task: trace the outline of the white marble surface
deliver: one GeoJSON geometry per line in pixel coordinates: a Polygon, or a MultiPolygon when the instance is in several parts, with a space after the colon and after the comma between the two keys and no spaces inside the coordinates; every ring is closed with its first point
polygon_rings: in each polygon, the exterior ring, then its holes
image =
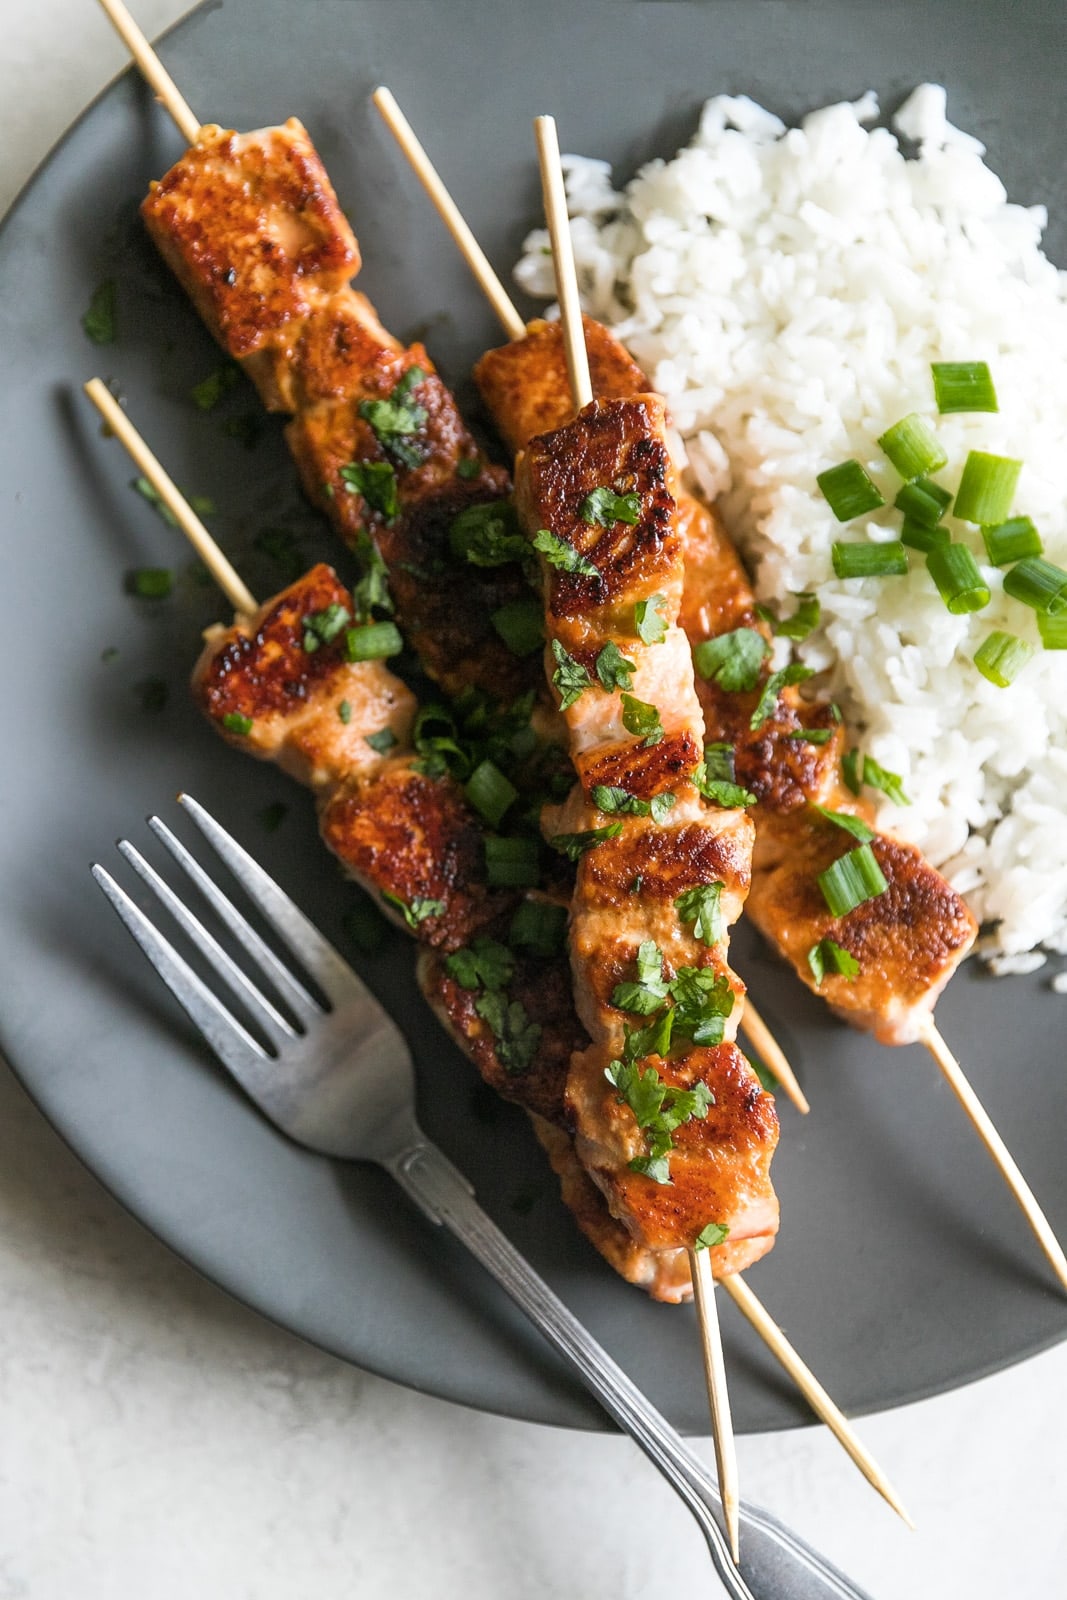
{"type": "MultiPolygon", "coordinates": [[[[120,1210],[62,1145],[0,1065],[0,1600],[285,1600],[305,1596],[400,1600],[431,1593],[443,1600],[637,1600],[666,1593],[715,1593],[703,1545],[687,1516],[625,1439],[573,1434],[485,1417],[415,1395],[341,1364],[260,1320],[199,1278],[120,1210]]],[[[743,1490],[797,1527],[883,1600],[992,1600],[1023,1591],[1051,1599],[1067,1594],[1067,1453],[1062,1442],[1067,1346],[961,1392],[863,1422],[862,1431],[918,1519],[911,1535],[876,1498],[821,1429],[739,1441],[743,1490]]],[[[91,0],[5,1],[0,80],[6,136],[0,145],[0,211],[82,106],[124,64],[124,53],[91,0]]],[[[134,0],[142,24],[153,34],[186,9],[185,0],[134,0]]]]}

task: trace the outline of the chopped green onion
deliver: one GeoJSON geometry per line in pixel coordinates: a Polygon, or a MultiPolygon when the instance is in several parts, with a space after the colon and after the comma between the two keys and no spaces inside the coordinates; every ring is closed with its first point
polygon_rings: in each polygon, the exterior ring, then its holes
{"type": "Polygon", "coordinates": [[[952,514],[962,520],[983,525],[995,525],[1008,519],[1023,461],[972,450],[967,456],[952,514]]]}
{"type": "Polygon", "coordinates": [[[385,755],[399,742],[392,729],[387,726],[371,734],[364,736],[364,742],[377,753],[385,755]]]}
{"type": "Polygon", "coordinates": [[[860,973],[860,964],[854,956],[831,938],[827,937],[812,946],[807,955],[807,960],[817,986],[821,985],[828,970],[852,980],[860,973]]]}
{"type": "Polygon", "coordinates": [[[920,478],[903,486],[894,500],[894,507],[904,513],[905,517],[928,528],[933,528],[940,522],[952,501],[952,493],[930,478],[920,478]]]}
{"type": "Polygon", "coordinates": [[[491,625],[513,655],[522,658],[535,652],[544,645],[543,607],[534,597],[524,597],[506,603],[490,614],[491,625]]]}
{"type": "Polygon", "coordinates": [[[253,719],[243,714],[233,712],[222,715],[221,724],[226,731],[239,736],[247,736],[253,729],[253,719]]]}
{"type": "Polygon", "coordinates": [[[533,547],[542,553],[550,565],[562,571],[599,580],[600,575],[597,567],[592,561],[582,555],[573,545],[547,529],[540,529],[534,535],[532,541],[533,547]]]}
{"type": "Polygon", "coordinates": [[[861,464],[855,460],[849,460],[818,475],[816,480],[836,519],[840,522],[847,522],[864,513],[885,505],[884,498],[861,464]]]}
{"type": "Polygon", "coordinates": [[[986,679],[998,687],[1008,687],[1034,654],[1033,646],[1015,635],[1001,631],[994,631],[980,645],[974,656],[975,665],[986,679]]]}
{"type": "Polygon", "coordinates": [[[928,569],[949,612],[958,615],[982,609],[990,602],[991,592],[985,581],[969,548],[959,543],[949,543],[930,552],[927,558],[928,569]]]}
{"type": "Polygon", "coordinates": [[[909,482],[945,466],[948,460],[947,453],[927,421],[919,413],[912,413],[890,427],[876,442],[905,481],[909,482]]]}
{"type": "Polygon", "coordinates": [[[1041,558],[1029,558],[1021,561],[1006,573],[1004,579],[1004,592],[1040,613],[1057,616],[1067,609],[1067,571],[1041,558]]]}
{"type": "Polygon", "coordinates": [[[1019,516],[993,526],[983,526],[981,530],[989,561],[994,565],[1005,565],[1025,558],[1041,556],[1043,552],[1042,540],[1032,520],[1026,516],[1019,516]]]}
{"type": "Polygon", "coordinates": [[[536,887],[540,880],[539,848],[537,840],[529,837],[499,838],[488,836],[484,840],[487,880],[489,886],[500,887],[529,888],[536,887]]]}
{"type": "Polygon", "coordinates": [[[608,487],[598,487],[587,496],[579,510],[579,518],[586,524],[607,527],[618,521],[634,526],[640,518],[640,496],[635,492],[618,495],[608,487]]]}
{"type": "Polygon", "coordinates": [[[816,746],[820,746],[827,743],[833,735],[833,730],[828,728],[801,728],[796,730],[786,730],[783,736],[794,741],[808,743],[816,746]]]}
{"type": "Polygon", "coordinates": [[[940,414],[962,412],[998,412],[997,398],[987,363],[983,361],[958,363],[931,363],[936,404],[940,414]]]}
{"type": "Polygon", "coordinates": [[[647,645],[662,643],[666,637],[667,623],[661,612],[667,603],[665,594],[657,593],[646,599],[637,601],[635,605],[635,627],[639,638],[647,645]]]}
{"type": "Polygon", "coordinates": [[[456,466],[456,476],[462,480],[468,481],[478,477],[481,469],[481,464],[477,456],[460,459],[456,466]]]}
{"type": "Polygon", "coordinates": [[[126,592],[141,598],[156,600],[168,597],[172,591],[173,577],[170,569],[145,567],[131,570],[126,576],[126,592]]]}
{"type": "Polygon", "coordinates": [[[912,804],[903,789],[900,776],[884,768],[870,756],[864,756],[862,767],[862,783],[883,793],[896,805],[903,806],[912,804]]]}
{"type": "Polygon", "coordinates": [[[81,319],[81,326],[89,339],[99,345],[115,343],[117,329],[116,306],[116,283],[114,279],[107,279],[98,284],[91,297],[89,306],[81,319]]]}
{"type": "Polygon", "coordinates": [[[214,409],[226,393],[235,386],[239,378],[239,369],[233,364],[228,364],[221,367],[193,386],[188,393],[198,409],[206,412],[214,409]]]}
{"type": "Polygon", "coordinates": [[[404,648],[402,638],[396,625],[389,621],[378,621],[345,630],[345,658],[352,663],[388,658],[397,654],[404,648]]]}
{"type": "Polygon", "coordinates": [[[694,666],[703,678],[712,679],[726,692],[749,692],[757,687],[763,662],[770,653],[770,647],[762,634],[752,628],[739,628],[703,641],[693,649],[694,666]]]}
{"type": "Polygon", "coordinates": [[[926,554],[932,550],[950,543],[950,534],[948,529],[941,525],[929,526],[908,515],[905,515],[900,536],[902,544],[926,554]]]}
{"type": "Polygon", "coordinates": [[[665,731],[662,725],[659,711],[656,707],[625,692],[621,696],[623,727],[633,735],[642,737],[644,748],[650,748],[663,740],[665,731]]]}
{"type": "Polygon", "coordinates": [[[566,907],[544,900],[527,898],[518,906],[509,928],[508,937],[510,944],[546,959],[554,955],[564,947],[568,913],[566,907]]]}
{"type": "Polygon", "coordinates": [[[492,827],[497,827],[510,807],[518,797],[518,791],[491,760],[485,759],[476,766],[465,786],[465,793],[468,800],[492,827]]]}
{"type": "Polygon", "coordinates": [[[831,914],[835,917],[845,916],[860,905],[884,892],[888,885],[869,843],[863,843],[839,858],[817,876],[818,883],[831,914]]]}
{"type": "Polygon", "coordinates": [[[1054,616],[1044,612],[1037,612],[1037,622],[1042,644],[1045,649],[1067,649],[1067,613],[1054,616]]]}
{"type": "Polygon", "coordinates": [[[616,822],[600,828],[551,836],[548,840],[549,845],[573,862],[578,861],[582,855],[610,839],[617,837],[622,832],[622,823],[616,822]]]}
{"type": "Polygon", "coordinates": [[[905,575],[908,570],[907,556],[903,545],[898,539],[880,543],[870,541],[853,543],[833,542],[831,550],[833,567],[836,577],[843,579],[905,575]]]}
{"type": "Polygon", "coordinates": [[[347,725],[351,722],[352,712],[351,704],[346,698],[338,703],[338,716],[343,725],[347,725]]]}
{"type": "Polygon", "coordinates": [[[840,765],[843,780],[846,786],[855,796],[859,796],[863,781],[861,764],[863,759],[861,753],[858,749],[852,749],[842,754],[840,765]]]}

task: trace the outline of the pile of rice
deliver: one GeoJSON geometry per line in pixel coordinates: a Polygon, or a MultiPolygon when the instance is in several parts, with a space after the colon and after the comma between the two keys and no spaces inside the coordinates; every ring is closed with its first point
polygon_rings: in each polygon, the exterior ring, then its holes
{"type": "MultiPolygon", "coordinates": [[[[919,148],[909,159],[889,129],[866,127],[879,115],[875,96],[818,110],[793,130],[747,98],[717,97],[706,104],[695,139],[672,162],[653,161],[617,194],[606,162],[565,158],[576,253],[586,310],[614,327],[671,407],[699,488],[714,499],[754,573],[759,595],[792,610],[789,592],[817,591],[823,623],[798,651],[844,710],[856,743],[902,779],[909,807],[883,806],[880,822],[923,848],[992,928],[982,944],[996,971],[1028,971],[1067,944],[1067,653],[1041,650],[1033,612],[1002,593],[1003,572],[987,565],[979,529],[951,521],[952,536],[969,544],[994,595],[986,610],[961,617],[949,614],[917,553],[906,578],[837,580],[829,556],[834,539],[898,538],[900,519],[891,504],[901,482],[875,442],[888,426],[913,410],[930,418],[950,457],[938,480],[955,491],[967,452],[975,448],[1024,460],[1014,508],[1036,522],[1049,560],[1067,565],[1067,278],[1040,251],[1046,209],[1010,204],[978,141],[948,124],[944,89],[924,84],[902,106],[892,125],[919,148]],[[930,362],[987,360],[999,397],[999,413],[936,416],[930,362]],[[867,467],[889,504],[842,529],[816,486],[816,474],[853,456],[867,467]],[[1016,633],[1037,645],[1036,655],[1007,690],[989,684],[972,664],[975,650],[994,628],[1016,633]]],[[[554,294],[546,234],[531,234],[515,276],[534,295],[554,294]]]]}

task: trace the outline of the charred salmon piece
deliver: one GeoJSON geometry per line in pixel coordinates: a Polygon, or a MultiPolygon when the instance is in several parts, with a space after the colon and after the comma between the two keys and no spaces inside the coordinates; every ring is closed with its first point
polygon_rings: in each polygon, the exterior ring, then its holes
{"type": "Polygon", "coordinates": [[[414,697],[383,661],[351,662],[346,658],[346,633],[353,623],[351,594],[328,565],[320,564],[266,603],[251,617],[209,630],[193,675],[193,696],[218,731],[230,744],[262,759],[274,761],[298,781],[318,791],[358,774],[366,777],[380,769],[383,759],[367,741],[367,736],[388,731],[401,748],[407,744],[415,711],[414,697]]]}
{"type": "MultiPolygon", "coordinates": [[[[255,355],[278,340],[289,341],[316,305],[346,285],[360,268],[360,252],[321,161],[301,123],[293,117],[280,126],[240,134],[214,126],[202,127],[194,144],[163,178],[153,183],[141,209],[148,231],[221,347],[256,379],[255,355]]],[[[279,404],[268,382],[264,398],[273,409],[279,404]]]]}
{"type": "Polygon", "coordinates": [[[831,914],[817,880],[819,873],[856,844],[839,829],[804,812],[790,817],[768,817],[760,832],[760,844],[766,863],[755,875],[747,909],[757,927],[785,955],[803,981],[826,1000],[840,1016],[890,1045],[917,1041],[937,999],[977,936],[977,923],[964,902],[915,847],[885,835],[876,836],[870,845],[889,887],[839,919],[831,914]],[[819,984],[808,961],[808,953],[824,938],[831,938],[859,962],[859,972],[853,979],[828,970],[819,984]]]}

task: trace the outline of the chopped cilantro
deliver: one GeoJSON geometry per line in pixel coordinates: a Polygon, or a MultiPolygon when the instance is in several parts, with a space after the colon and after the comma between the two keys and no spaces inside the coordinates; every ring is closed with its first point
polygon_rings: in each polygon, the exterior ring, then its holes
{"type": "Polygon", "coordinates": [[[667,623],[662,613],[667,603],[666,595],[659,593],[635,603],[635,628],[640,639],[647,645],[661,644],[666,639],[667,623]]]}
{"type": "Polygon", "coordinates": [[[513,975],[515,962],[513,954],[506,946],[487,936],[481,935],[474,939],[471,946],[462,948],[447,957],[445,961],[446,972],[464,989],[473,990],[482,987],[489,990],[504,989],[513,975]]]}
{"type": "Polygon", "coordinates": [[[495,1038],[497,1057],[507,1073],[511,1076],[526,1071],[532,1063],[542,1032],[540,1024],[531,1022],[521,1001],[509,1001],[507,995],[497,990],[486,990],[475,1003],[475,1011],[488,1024],[495,1038]]]}
{"type": "Polygon", "coordinates": [[[792,663],[769,676],[764,686],[760,699],[750,720],[751,730],[758,730],[766,720],[774,714],[778,703],[779,696],[783,688],[800,683],[814,676],[813,669],[798,663],[792,663]]]}
{"type": "Polygon", "coordinates": [[[366,896],[361,896],[343,917],[343,928],[350,941],[363,956],[371,956],[381,951],[387,944],[390,927],[377,908],[366,896]]]}
{"type": "Polygon", "coordinates": [[[843,780],[846,786],[855,796],[859,796],[862,786],[862,780],[860,764],[862,757],[861,752],[857,750],[849,750],[842,754],[840,765],[843,780]]]}
{"type": "MultiPolygon", "coordinates": [[[[178,527],[177,519],[148,478],[141,476],[131,482],[131,486],[149,502],[168,526],[178,527]]],[[[188,494],[182,491],[190,507],[197,516],[202,517],[213,515],[215,511],[214,501],[206,496],[188,494]]]]}
{"type": "Polygon", "coordinates": [[[595,785],[591,792],[591,798],[599,810],[612,814],[650,815],[657,824],[662,825],[676,803],[676,796],[671,793],[658,794],[650,802],[631,795],[623,787],[615,786],[595,785]]]}
{"type": "Polygon", "coordinates": [[[757,796],[736,783],[734,768],[734,748],[730,743],[715,742],[705,747],[704,759],[694,771],[691,781],[704,798],[725,807],[736,808],[746,807],[757,803],[757,796]]]}
{"type": "Polygon", "coordinates": [[[734,1005],[734,995],[728,978],[724,975],[717,976],[711,968],[682,967],[671,982],[670,991],[673,1001],[673,1032],[691,1039],[697,1046],[706,1047],[721,1044],[724,1034],[724,1019],[730,1016],[734,1005]]]}
{"type": "Polygon", "coordinates": [[[560,695],[560,710],[566,711],[576,702],[585,691],[593,686],[593,679],[585,667],[569,654],[558,639],[552,639],[551,644],[552,652],[557,664],[552,680],[560,695]]]}
{"type": "Polygon", "coordinates": [[[801,728],[801,729],[785,731],[784,736],[792,740],[818,746],[826,744],[831,738],[834,730],[827,728],[801,728]]]}
{"type": "Polygon", "coordinates": [[[546,529],[542,529],[535,533],[532,541],[533,547],[542,553],[550,565],[563,571],[599,580],[599,572],[594,563],[585,557],[568,542],[546,529]]]}
{"type": "Polygon", "coordinates": [[[812,808],[825,819],[850,834],[862,843],[869,843],[875,838],[875,834],[861,818],[814,803],[812,808]]]}
{"type": "Polygon", "coordinates": [[[643,739],[643,747],[649,748],[661,742],[665,735],[658,709],[649,703],[644,702],[629,694],[623,693],[621,697],[623,725],[628,732],[643,739]]]}
{"type": "Polygon", "coordinates": [[[406,903],[398,896],[386,890],[381,890],[381,899],[401,914],[407,926],[414,931],[425,919],[442,914],[446,908],[441,900],[415,895],[411,901],[406,903]]]}
{"type": "Polygon", "coordinates": [[[522,901],[511,921],[508,936],[510,944],[544,958],[552,957],[564,947],[568,915],[566,907],[541,899],[526,898],[522,901]]]}
{"type": "Polygon", "coordinates": [[[510,651],[520,659],[540,650],[544,642],[544,618],[542,605],[533,596],[525,596],[508,602],[490,613],[491,625],[510,651]]]}
{"type": "Polygon", "coordinates": [[[306,653],[313,653],[319,650],[322,645],[332,643],[352,620],[350,612],[347,607],[337,602],[333,602],[321,611],[308,614],[303,618],[303,648],[306,653]]]}
{"type": "Polygon", "coordinates": [[[513,504],[507,499],[468,506],[452,519],[449,528],[449,544],[452,554],[458,559],[479,567],[494,567],[521,560],[528,554],[528,543],[521,530],[513,504]]]}
{"type": "Polygon", "coordinates": [[[785,637],[795,642],[800,642],[807,638],[819,624],[821,616],[820,600],[812,593],[799,593],[795,595],[798,605],[791,617],[779,619],[769,607],[761,605],[756,607],[757,614],[771,626],[772,633],[777,637],[785,637]]]}
{"type": "Polygon", "coordinates": [[[609,640],[600,651],[595,662],[596,674],[603,688],[610,692],[616,690],[630,690],[635,665],[625,657],[614,642],[609,640]]]}
{"type": "Polygon", "coordinates": [[[117,292],[115,279],[108,279],[101,282],[93,292],[88,309],[81,318],[81,325],[88,338],[97,345],[114,344],[117,334],[117,292]]]}
{"type": "Polygon", "coordinates": [[[425,381],[427,375],[423,369],[417,365],[413,365],[404,372],[392,391],[392,399],[400,403],[408,402],[414,388],[425,381]]]}
{"type": "Polygon", "coordinates": [[[807,960],[817,986],[821,985],[827,972],[840,974],[850,980],[856,977],[860,971],[860,963],[851,953],[828,936],[812,946],[807,953],[807,960]]]}
{"type": "Polygon", "coordinates": [[[354,616],[361,621],[368,619],[376,609],[392,615],[394,607],[388,584],[388,569],[376,543],[367,531],[362,529],[355,542],[354,551],[360,563],[362,574],[352,591],[354,616]]]}
{"type": "Polygon", "coordinates": [[[477,477],[481,469],[481,463],[477,457],[468,457],[460,460],[456,466],[456,476],[462,480],[468,481],[477,477]]]}
{"type": "Polygon", "coordinates": [[[694,1241],[693,1249],[697,1251],[717,1246],[723,1243],[729,1235],[729,1229],[728,1225],[715,1222],[710,1222],[702,1229],[694,1241]]]}
{"type": "Polygon", "coordinates": [[[399,514],[400,508],[396,471],[392,463],[379,461],[365,462],[352,461],[340,468],[340,476],[348,493],[360,495],[368,506],[382,515],[387,524],[391,524],[399,514]]]}
{"type": "Polygon", "coordinates": [[[428,419],[428,414],[423,407],[392,399],[364,400],[358,405],[358,413],[370,426],[378,441],[386,451],[407,468],[414,470],[421,465],[423,458],[421,450],[413,443],[428,419]]]}
{"type": "Polygon", "coordinates": [[[740,628],[703,641],[694,648],[693,657],[696,669],[704,679],[714,681],[726,692],[750,692],[757,687],[763,662],[770,653],[770,647],[762,634],[751,628],[740,628]]]}
{"type": "Polygon", "coordinates": [[[902,806],[911,803],[903,789],[900,776],[884,768],[870,756],[865,756],[863,762],[863,783],[882,792],[895,804],[902,806]]]}
{"type": "Polygon", "coordinates": [[[610,1003],[617,1008],[632,1014],[649,1015],[658,1012],[665,1002],[668,994],[668,985],[663,976],[663,954],[652,940],[646,940],[640,946],[636,957],[637,975],[636,981],[625,981],[615,985],[610,1003]]]}
{"type": "Polygon", "coordinates": [[[254,725],[252,718],[240,713],[232,712],[223,715],[221,719],[221,725],[229,733],[240,736],[246,736],[251,733],[254,725]]]}
{"type": "Polygon", "coordinates": [[[630,1108],[647,1141],[647,1155],[633,1160],[630,1164],[633,1169],[661,1184],[669,1183],[669,1154],[674,1145],[673,1134],[678,1128],[693,1119],[704,1120],[715,1098],[704,1083],[699,1081],[689,1090],[682,1090],[666,1084],[654,1067],[641,1068],[632,1061],[614,1060],[606,1069],[606,1076],[618,1092],[619,1100],[630,1108]]]}
{"type": "Polygon", "coordinates": [[[233,364],[227,364],[220,367],[192,387],[189,392],[194,405],[200,410],[206,412],[213,410],[227,393],[236,385],[239,379],[239,369],[233,364]]]}
{"type": "Polygon", "coordinates": [[[350,723],[352,715],[352,708],[350,703],[347,699],[343,699],[337,707],[339,720],[346,725],[350,723]]]}
{"type": "Polygon", "coordinates": [[[387,726],[371,734],[364,736],[364,742],[377,753],[384,755],[396,746],[398,741],[391,728],[387,726]]]}
{"type": "Polygon", "coordinates": [[[710,946],[720,943],[725,935],[720,907],[721,896],[724,886],[722,881],[690,888],[674,900],[674,904],[682,923],[693,923],[693,934],[696,939],[710,946]]]}
{"type": "Polygon", "coordinates": [[[587,496],[579,510],[579,516],[583,523],[608,527],[618,521],[634,526],[640,518],[640,496],[635,492],[618,495],[608,487],[598,487],[587,496]]]}
{"type": "Polygon", "coordinates": [[[559,834],[549,838],[547,843],[574,863],[589,850],[595,848],[607,840],[618,836],[622,830],[622,824],[617,822],[603,827],[574,833],[559,834]]]}

